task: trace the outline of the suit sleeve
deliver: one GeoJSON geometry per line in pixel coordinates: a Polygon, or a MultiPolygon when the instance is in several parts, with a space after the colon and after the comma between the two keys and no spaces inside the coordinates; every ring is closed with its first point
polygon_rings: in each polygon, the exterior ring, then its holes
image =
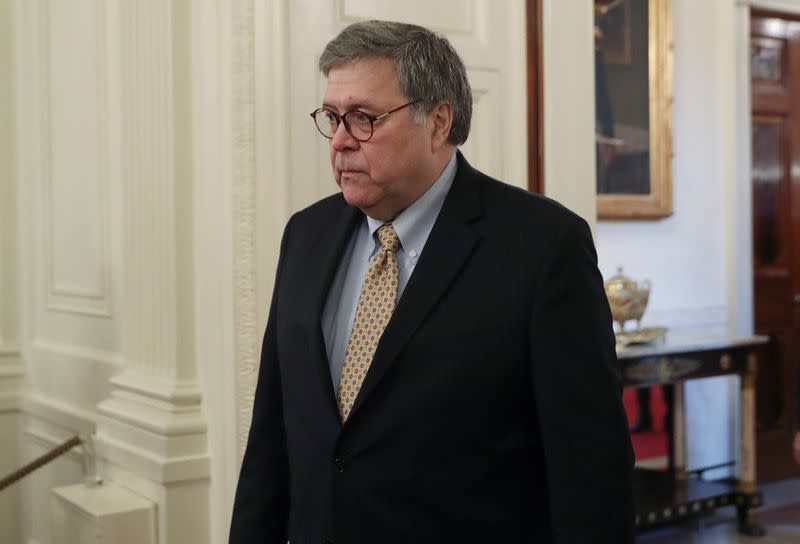
{"type": "Polygon", "coordinates": [[[632,483],[633,454],[623,406],[610,311],[597,264],[597,258],[588,225],[577,217],[563,233],[549,262],[544,265],[532,318],[530,332],[531,373],[547,478],[553,544],[573,544],[579,542],[598,544],[632,544],[634,515],[632,483]]]}
{"type": "Polygon", "coordinates": [[[287,543],[289,502],[289,473],[282,403],[281,382],[277,344],[277,331],[279,326],[276,317],[281,278],[291,219],[284,232],[268,320],[263,342],[259,374],[255,393],[252,420],[236,492],[229,538],[229,544],[283,544],[287,543]]]}

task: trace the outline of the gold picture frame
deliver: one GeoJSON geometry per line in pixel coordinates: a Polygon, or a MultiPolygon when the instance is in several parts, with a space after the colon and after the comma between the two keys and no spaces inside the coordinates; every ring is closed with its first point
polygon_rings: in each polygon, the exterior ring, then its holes
{"type": "Polygon", "coordinates": [[[595,0],[597,143],[597,200],[598,218],[602,220],[619,220],[623,219],[656,220],[673,214],[672,195],[672,76],[673,72],[671,0],[595,0]],[[622,65],[604,59],[603,45],[604,35],[612,32],[629,32],[632,53],[630,62],[622,65]],[[612,9],[625,9],[630,16],[613,18],[604,16],[612,9]],[[606,21],[624,21],[628,28],[608,27],[606,21]]]}

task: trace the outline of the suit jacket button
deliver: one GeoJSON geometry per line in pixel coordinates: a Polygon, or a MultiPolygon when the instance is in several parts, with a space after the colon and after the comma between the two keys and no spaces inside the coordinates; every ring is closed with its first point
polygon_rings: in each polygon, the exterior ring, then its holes
{"type": "Polygon", "coordinates": [[[341,473],[345,471],[345,461],[339,458],[336,458],[334,462],[334,467],[336,472],[341,473]]]}

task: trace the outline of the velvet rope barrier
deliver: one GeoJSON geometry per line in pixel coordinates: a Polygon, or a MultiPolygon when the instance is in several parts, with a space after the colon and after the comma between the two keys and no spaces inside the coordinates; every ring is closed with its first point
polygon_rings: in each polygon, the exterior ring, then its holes
{"type": "Polygon", "coordinates": [[[7,476],[0,481],[0,492],[4,489],[19,480],[37,469],[59,457],[67,452],[72,448],[82,443],[81,437],[75,436],[67,441],[7,476]]]}

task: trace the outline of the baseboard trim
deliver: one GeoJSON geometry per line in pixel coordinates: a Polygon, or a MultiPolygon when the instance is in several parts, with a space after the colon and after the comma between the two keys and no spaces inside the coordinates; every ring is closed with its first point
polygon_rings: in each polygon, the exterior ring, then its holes
{"type": "Polygon", "coordinates": [[[117,353],[81,346],[55,342],[43,339],[37,339],[32,344],[32,355],[36,357],[48,360],[55,357],[59,360],[81,363],[85,364],[87,362],[109,366],[115,370],[122,368],[122,361],[121,356],[117,353]]]}
{"type": "Polygon", "coordinates": [[[210,476],[210,458],[208,454],[202,454],[177,457],[163,457],[148,451],[114,438],[101,430],[96,437],[97,454],[112,464],[121,467],[134,474],[160,484],[168,484],[196,480],[208,480],[210,476]]]}

